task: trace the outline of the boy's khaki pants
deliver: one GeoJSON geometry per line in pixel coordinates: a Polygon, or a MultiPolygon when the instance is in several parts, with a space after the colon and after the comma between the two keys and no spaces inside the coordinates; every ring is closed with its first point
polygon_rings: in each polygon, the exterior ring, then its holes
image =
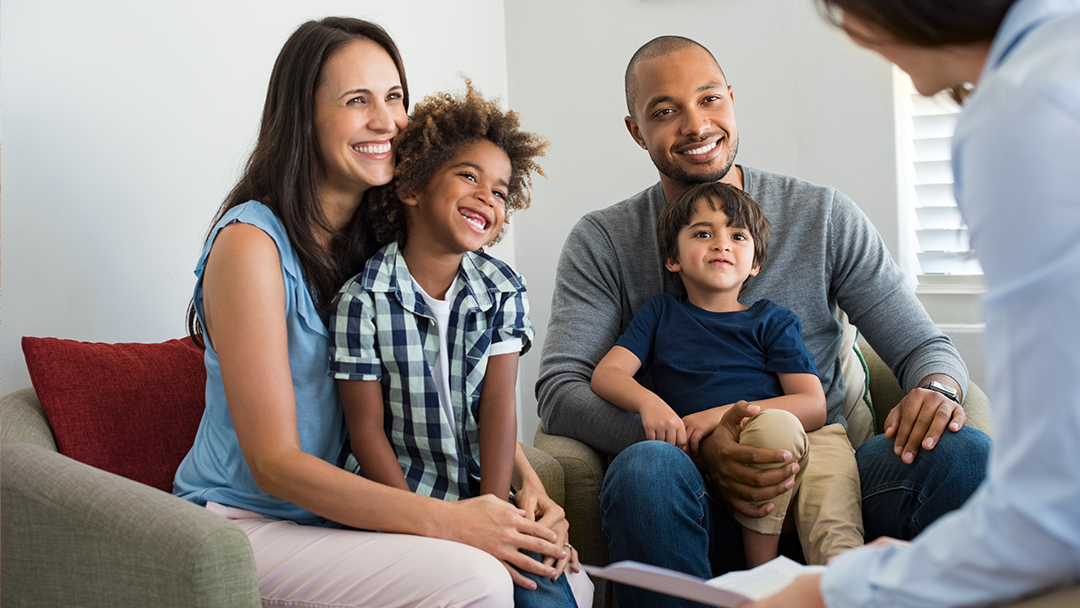
{"type": "MultiPolygon", "coordinates": [[[[778,534],[793,527],[797,530],[807,564],[825,564],[829,558],[843,551],[864,544],[861,505],[861,490],[855,454],[842,425],[832,424],[806,434],[796,416],[784,410],[767,409],[748,419],[740,434],[740,444],[771,449],[786,449],[801,466],[791,490],[771,500],[758,503],[772,502],[776,508],[764,518],[751,518],[736,512],[734,517],[744,527],[763,534],[778,534]]],[[[773,468],[781,464],[767,464],[760,468],[773,468]]]]}

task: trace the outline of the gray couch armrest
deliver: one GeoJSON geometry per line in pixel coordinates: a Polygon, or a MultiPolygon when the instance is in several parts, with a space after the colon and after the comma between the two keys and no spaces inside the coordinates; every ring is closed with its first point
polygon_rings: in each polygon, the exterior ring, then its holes
{"type": "Polygon", "coordinates": [[[548,496],[558,504],[565,509],[564,471],[562,467],[557,460],[546,452],[526,444],[521,444],[524,453],[543,485],[548,496]]]}
{"type": "Polygon", "coordinates": [[[3,397],[0,401],[0,440],[4,443],[22,442],[37,445],[55,452],[57,447],[43,407],[37,398],[33,388],[24,388],[3,397]]]}
{"type": "Polygon", "coordinates": [[[9,429],[5,429],[0,466],[3,552],[2,573],[3,597],[14,605],[40,607],[69,606],[260,607],[253,554],[246,536],[234,524],[193,504],[153,488],[82,464],[41,446],[9,440],[9,429]]]}

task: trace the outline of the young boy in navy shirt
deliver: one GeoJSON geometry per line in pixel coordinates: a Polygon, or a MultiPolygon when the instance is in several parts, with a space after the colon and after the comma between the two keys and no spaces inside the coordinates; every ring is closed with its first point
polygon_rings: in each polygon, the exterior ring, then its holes
{"type": "Polygon", "coordinates": [[[808,563],[825,563],[830,556],[863,543],[860,490],[854,454],[841,425],[824,426],[827,402],[812,357],[803,344],[799,320],[794,312],[765,299],[748,307],[737,301],[751,277],[757,274],[767,254],[769,224],[759,206],[744,191],[721,182],[699,184],[665,207],[658,219],[658,242],[666,267],[683,295],[661,294],[645,303],[616,344],[598,364],[592,377],[593,392],[620,408],[640,414],[647,439],[669,442],[695,457],[701,440],[713,432],[735,402],[748,401],[762,410],[745,421],[738,436],[741,444],[764,448],[789,450],[800,466],[792,488],[772,501],[776,508],[760,519],[733,513],[742,528],[747,567],[754,567],[777,557],[780,534],[790,511],[808,563]],[[811,488],[800,485],[806,466],[832,467],[852,471],[843,487],[811,488]],[[647,389],[633,378],[644,367],[650,372],[656,392],[647,389]],[[808,435],[816,432],[815,444],[824,448],[811,465],[808,435]]]}

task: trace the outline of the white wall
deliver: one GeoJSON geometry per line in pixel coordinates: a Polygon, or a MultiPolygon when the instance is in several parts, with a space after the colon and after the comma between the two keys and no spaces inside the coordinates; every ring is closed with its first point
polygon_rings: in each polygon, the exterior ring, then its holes
{"type": "MultiPolygon", "coordinates": [[[[891,250],[896,252],[896,179],[891,69],[884,61],[856,47],[843,34],[819,19],[812,0],[550,0],[543,2],[507,1],[506,7],[511,106],[522,114],[524,123],[553,141],[549,157],[542,163],[550,178],[537,184],[533,207],[518,220],[518,269],[528,278],[534,322],[542,341],[548,321],[555,266],[565,236],[581,214],[619,201],[658,181],[647,154],[636,146],[624,128],[623,72],[631,56],[643,43],[659,35],[678,34],[697,40],[713,51],[733,86],[741,143],[737,162],[836,186],[854,199],[883,234],[891,250]]],[[[525,388],[536,383],[539,352],[524,357],[522,375],[525,388]]],[[[535,396],[525,389],[525,410],[535,414],[535,396]]],[[[534,427],[524,430],[531,438],[534,427]]]]}
{"type": "Polygon", "coordinates": [[[622,75],[631,54],[656,35],[679,34],[696,39],[714,51],[734,88],[742,144],[738,162],[836,186],[856,199],[896,252],[896,187],[890,70],[882,60],[858,49],[816,15],[812,0],[505,0],[438,1],[307,0],[154,1],[8,0],[1,27],[3,92],[0,230],[0,348],[0,395],[29,385],[19,342],[23,335],[53,336],[92,341],[158,341],[182,335],[184,314],[194,281],[191,272],[213,213],[236,178],[253,142],[269,72],[281,44],[301,21],[331,14],[365,17],[385,25],[402,49],[414,98],[447,87],[458,87],[457,72],[467,72],[486,94],[503,96],[522,116],[525,126],[550,138],[553,147],[543,164],[550,178],[538,180],[533,208],[517,217],[515,238],[495,251],[527,276],[539,341],[522,363],[523,437],[530,440],[537,423],[533,388],[549,313],[555,265],[565,235],[582,213],[617,202],[656,181],[655,168],[625,132],[622,75]]]}
{"type": "MultiPolygon", "coordinates": [[[[0,326],[3,394],[30,385],[19,342],[22,336],[54,336],[89,341],[158,341],[185,335],[184,315],[194,284],[193,268],[214,213],[238,176],[254,141],[271,67],[284,40],[304,20],[336,14],[367,18],[385,26],[401,48],[414,101],[445,87],[462,88],[456,73],[465,71],[486,94],[506,98],[507,84],[503,4],[501,0],[442,1],[272,0],[112,0],[106,3],[77,0],[8,0],[1,25],[3,94],[2,151],[2,256],[0,326]]],[[[512,258],[512,245],[500,255],[512,258]]]]}

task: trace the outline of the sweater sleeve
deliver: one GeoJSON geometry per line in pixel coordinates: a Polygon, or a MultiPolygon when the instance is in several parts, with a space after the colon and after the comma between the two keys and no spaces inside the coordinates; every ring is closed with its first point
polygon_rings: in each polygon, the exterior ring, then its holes
{"type": "Polygon", "coordinates": [[[595,395],[590,386],[592,370],[619,338],[625,306],[619,281],[619,259],[607,232],[589,217],[584,217],[567,236],[557,268],[551,315],[544,343],[536,389],[539,413],[545,432],[579,440],[607,454],[614,455],[629,445],[645,438],[639,415],[622,410],[595,395]]]}
{"type": "Polygon", "coordinates": [[[898,378],[905,393],[912,390],[928,375],[938,373],[949,375],[966,391],[968,380],[967,368],[951,341],[932,321],[887,250],[879,234],[861,210],[845,195],[835,190],[829,229],[831,242],[844,245],[830,248],[834,292],[839,307],[845,311],[867,341],[898,378]]]}

